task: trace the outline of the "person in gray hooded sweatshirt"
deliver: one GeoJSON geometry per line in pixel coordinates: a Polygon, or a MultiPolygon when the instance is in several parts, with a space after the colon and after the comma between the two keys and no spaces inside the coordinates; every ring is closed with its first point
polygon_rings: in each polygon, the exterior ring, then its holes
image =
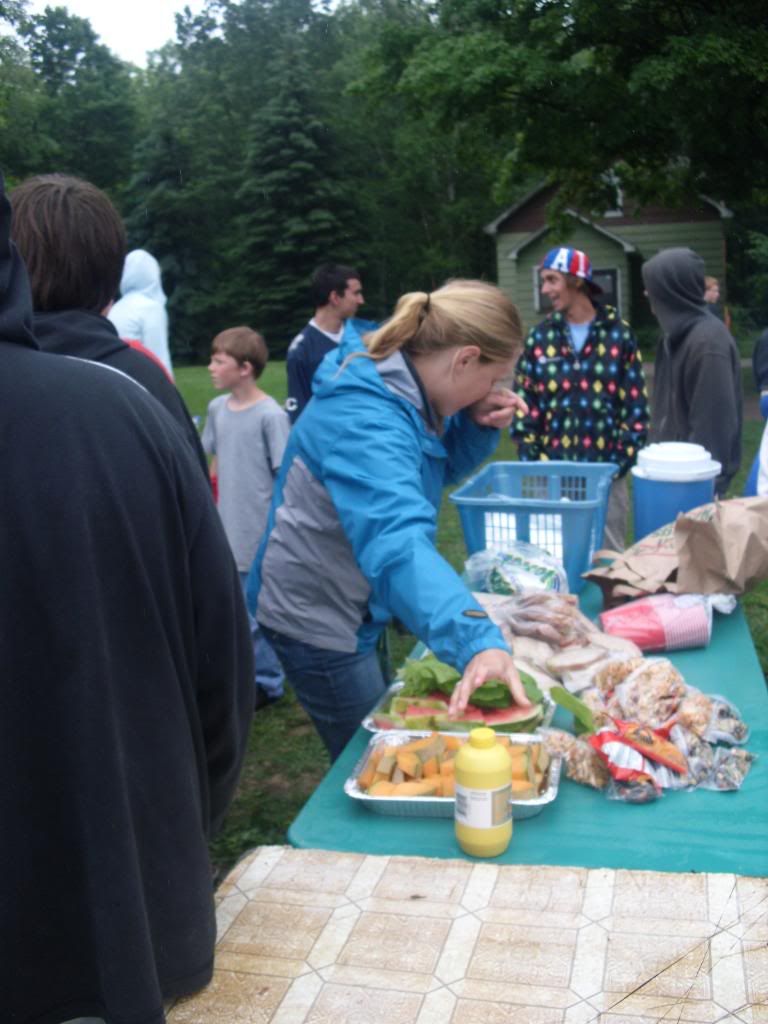
{"type": "Polygon", "coordinates": [[[742,418],[742,395],[739,352],[731,335],[722,321],[708,311],[704,298],[704,262],[690,248],[670,248],[659,252],[642,265],[642,276],[651,307],[663,331],[656,353],[650,439],[656,442],[680,441],[701,444],[721,464],[722,470],[716,481],[716,494],[721,498],[740,465],[742,418]]]}

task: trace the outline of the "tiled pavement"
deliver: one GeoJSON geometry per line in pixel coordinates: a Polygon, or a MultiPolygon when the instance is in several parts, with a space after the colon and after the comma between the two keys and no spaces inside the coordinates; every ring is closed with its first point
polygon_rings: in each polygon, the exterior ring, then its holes
{"type": "Polygon", "coordinates": [[[491,863],[373,856],[262,846],[237,865],[217,891],[219,934],[214,981],[206,990],[176,1004],[167,1018],[170,1024],[650,1024],[658,1022],[768,1024],[768,880],[720,874],[686,874],[495,865],[491,863]]]}

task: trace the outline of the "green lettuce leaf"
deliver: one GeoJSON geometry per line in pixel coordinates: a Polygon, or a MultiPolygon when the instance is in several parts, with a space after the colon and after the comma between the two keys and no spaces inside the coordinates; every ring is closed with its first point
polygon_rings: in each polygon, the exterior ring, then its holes
{"type": "MultiPolygon", "coordinates": [[[[399,695],[410,697],[423,697],[436,690],[450,696],[461,677],[459,672],[431,654],[422,659],[407,661],[402,672],[404,683],[399,695]]],[[[504,708],[512,705],[512,698],[508,687],[504,682],[497,680],[489,680],[473,693],[470,703],[479,708],[504,708]]],[[[540,703],[543,698],[542,693],[532,677],[521,671],[520,676],[529,700],[533,703],[540,703]]]]}
{"type": "Polygon", "coordinates": [[[438,660],[435,656],[431,654],[422,659],[406,661],[402,674],[404,685],[399,694],[403,696],[418,697],[425,696],[436,690],[450,694],[461,676],[456,670],[438,660]]]}

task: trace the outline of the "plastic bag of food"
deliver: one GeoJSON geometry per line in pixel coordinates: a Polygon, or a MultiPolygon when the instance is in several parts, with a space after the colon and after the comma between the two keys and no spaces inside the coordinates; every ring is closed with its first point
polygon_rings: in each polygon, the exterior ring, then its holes
{"type": "Polygon", "coordinates": [[[682,675],[668,659],[658,658],[646,658],[612,691],[624,719],[657,729],[668,723],[677,710],[687,691],[682,675]]]}
{"type": "Polygon", "coordinates": [[[713,608],[728,614],[737,605],[733,595],[709,595],[660,593],[641,598],[603,612],[600,616],[600,622],[605,632],[632,640],[641,650],[660,651],[708,646],[711,638],[713,608]]]}
{"type": "Polygon", "coordinates": [[[746,750],[739,748],[716,747],[714,751],[714,761],[711,773],[707,778],[700,782],[701,788],[720,791],[732,791],[740,788],[756,756],[746,750]]]}
{"type": "Polygon", "coordinates": [[[607,794],[612,799],[619,799],[629,802],[647,802],[658,797],[663,789],[679,789],[688,786],[688,766],[683,754],[668,737],[664,730],[655,730],[634,722],[617,720],[602,728],[588,739],[589,744],[595,749],[608,768],[612,782],[607,794]]]}
{"type": "Polygon", "coordinates": [[[675,724],[670,731],[670,739],[686,758],[688,769],[688,782],[691,787],[695,787],[701,784],[711,776],[714,764],[714,748],[707,742],[694,732],[679,724],[675,724]]]}
{"type": "MultiPolygon", "coordinates": [[[[589,622],[579,613],[576,595],[533,589],[506,596],[473,591],[473,595],[492,621],[499,626],[510,644],[515,649],[515,638],[524,637],[550,645],[550,658],[554,653],[553,647],[587,642],[588,634],[585,624],[589,622]]],[[[602,649],[599,654],[607,653],[602,649]]]]}
{"type": "Polygon", "coordinates": [[[567,576],[561,562],[542,549],[526,542],[516,540],[503,549],[488,549],[474,553],[465,563],[464,569],[465,577],[470,589],[490,593],[511,595],[526,590],[550,590],[564,593],[568,592],[567,576]]]}
{"type": "Polygon", "coordinates": [[[733,745],[745,743],[749,736],[749,729],[735,705],[724,697],[717,695],[707,695],[692,687],[686,687],[686,692],[676,712],[676,719],[678,723],[708,742],[733,745]]]}
{"type": "Polygon", "coordinates": [[[544,745],[551,755],[562,754],[565,760],[566,776],[572,781],[598,789],[604,789],[610,781],[610,774],[604,762],[586,740],[559,729],[547,729],[543,735],[544,745]]]}

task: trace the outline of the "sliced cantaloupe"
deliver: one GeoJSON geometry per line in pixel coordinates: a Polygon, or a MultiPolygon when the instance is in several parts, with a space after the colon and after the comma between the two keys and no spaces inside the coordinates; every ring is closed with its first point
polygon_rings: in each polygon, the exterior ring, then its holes
{"type": "Polygon", "coordinates": [[[537,795],[537,791],[528,779],[523,780],[514,778],[511,780],[512,794],[512,798],[519,800],[532,799],[537,795]]]}
{"type": "Polygon", "coordinates": [[[358,784],[361,789],[367,790],[374,781],[376,773],[377,766],[381,758],[382,753],[380,749],[374,749],[369,757],[363,770],[358,777],[358,784]]]}
{"type": "Polygon", "coordinates": [[[368,791],[368,796],[390,796],[396,788],[394,784],[388,781],[380,781],[372,783],[373,784],[368,791]]]}
{"type": "Polygon", "coordinates": [[[437,734],[433,734],[429,739],[429,743],[416,751],[423,764],[434,758],[440,759],[445,751],[445,744],[442,737],[437,734]]]}
{"type": "Polygon", "coordinates": [[[396,756],[397,765],[404,774],[413,779],[420,779],[422,775],[422,764],[421,760],[416,752],[404,750],[400,749],[396,756]]]}
{"type": "Polygon", "coordinates": [[[377,772],[386,774],[388,776],[396,764],[396,748],[384,748],[382,755],[377,765],[377,772]]]}
{"type": "Polygon", "coordinates": [[[442,778],[442,795],[445,797],[455,797],[455,779],[453,775],[444,775],[442,778]]]}
{"type": "Polygon", "coordinates": [[[392,796],[434,796],[437,788],[437,782],[433,779],[418,780],[420,781],[413,780],[402,783],[393,787],[392,796]]]}
{"type": "Polygon", "coordinates": [[[439,735],[438,733],[434,732],[428,736],[415,739],[410,741],[395,748],[398,752],[417,752],[430,746],[439,735]]]}
{"type": "Polygon", "coordinates": [[[427,761],[423,762],[422,769],[422,778],[432,778],[440,775],[440,767],[437,755],[434,756],[427,761]]]}

